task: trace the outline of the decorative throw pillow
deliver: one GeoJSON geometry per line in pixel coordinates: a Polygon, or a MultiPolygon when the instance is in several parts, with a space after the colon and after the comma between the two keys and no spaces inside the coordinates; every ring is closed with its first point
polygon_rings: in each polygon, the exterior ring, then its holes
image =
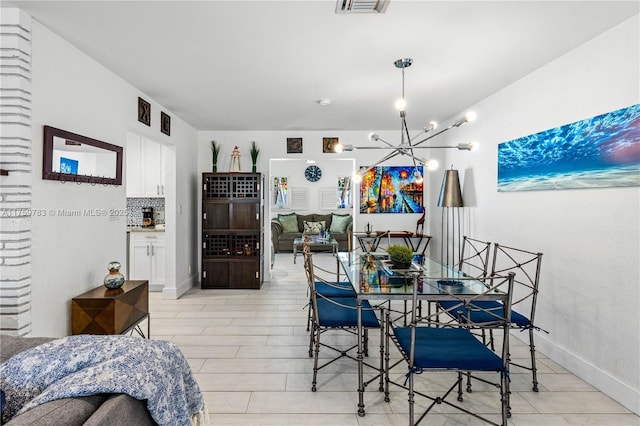
{"type": "Polygon", "coordinates": [[[346,233],[347,227],[351,224],[352,220],[351,215],[343,215],[333,214],[331,224],[329,231],[332,233],[346,233]]]}
{"type": "Polygon", "coordinates": [[[299,232],[298,225],[297,217],[296,213],[292,213],[287,215],[278,215],[278,220],[282,226],[284,232],[288,233],[295,232],[299,232]]]}
{"type": "Polygon", "coordinates": [[[298,214],[297,218],[298,220],[298,229],[302,231],[304,230],[304,221],[308,221],[311,222],[315,221],[319,221],[321,219],[316,219],[314,214],[304,215],[298,214]]]}
{"type": "Polygon", "coordinates": [[[323,231],[325,230],[325,221],[313,222],[304,221],[304,233],[311,234],[318,234],[323,231]]]}

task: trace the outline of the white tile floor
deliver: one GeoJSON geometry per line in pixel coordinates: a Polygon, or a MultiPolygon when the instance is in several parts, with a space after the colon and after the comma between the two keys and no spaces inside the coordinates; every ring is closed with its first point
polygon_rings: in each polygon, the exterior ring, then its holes
{"type": "MultiPolygon", "coordinates": [[[[349,360],[341,360],[320,371],[317,392],[311,392],[312,358],[308,358],[308,333],[306,329],[306,286],[302,262],[293,265],[292,254],[277,254],[271,282],[265,282],[261,290],[207,290],[193,289],[178,300],[163,300],[160,293],[152,293],[150,298],[151,326],[152,338],[170,340],[177,343],[188,359],[206,400],[213,425],[326,425],[337,426],[408,425],[408,407],[406,391],[392,388],[391,401],[387,403],[373,385],[365,393],[366,416],[357,416],[357,378],[356,364],[349,360]]],[[[640,418],[539,353],[539,372],[540,392],[530,391],[530,374],[523,370],[512,370],[512,415],[509,425],[620,425],[639,426],[640,418]]],[[[475,381],[473,394],[465,394],[465,404],[498,419],[497,391],[475,381]]],[[[485,424],[475,418],[440,405],[421,423],[431,425],[466,425],[485,424]]],[[[417,379],[425,389],[442,388],[446,378],[442,375],[425,375],[417,379]]],[[[528,348],[518,340],[512,339],[512,355],[514,359],[527,357],[528,348]]],[[[330,254],[315,254],[314,261],[336,265],[330,254]]],[[[377,336],[373,332],[370,344],[370,358],[376,359],[377,336]]]]}

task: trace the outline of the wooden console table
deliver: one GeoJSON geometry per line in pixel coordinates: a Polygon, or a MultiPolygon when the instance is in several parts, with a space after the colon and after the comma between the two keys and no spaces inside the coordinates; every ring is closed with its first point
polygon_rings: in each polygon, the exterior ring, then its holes
{"type": "Polygon", "coordinates": [[[120,289],[111,289],[101,286],[83,294],[73,298],[71,303],[72,319],[72,335],[83,334],[123,334],[135,331],[143,337],[150,338],[149,295],[149,286],[147,280],[127,280],[120,289]],[[147,335],[144,335],[138,324],[147,318],[147,335]]]}

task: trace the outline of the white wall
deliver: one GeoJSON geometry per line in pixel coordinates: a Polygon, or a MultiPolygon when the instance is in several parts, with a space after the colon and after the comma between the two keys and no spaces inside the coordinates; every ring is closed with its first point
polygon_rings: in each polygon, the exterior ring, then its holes
{"type": "Polygon", "coordinates": [[[33,133],[32,208],[48,212],[47,216],[33,216],[32,221],[32,334],[38,336],[62,336],[70,334],[70,304],[71,298],[102,284],[108,262],[114,260],[126,261],[126,216],[85,216],[63,217],[53,213],[59,210],[107,209],[126,210],[125,186],[80,185],[43,180],[41,171],[43,126],[48,125],[121,146],[125,145],[127,130],[175,147],[177,170],[175,180],[177,199],[174,213],[176,217],[175,244],[167,250],[175,252],[177,266],[168,279],[169,284],[177,288],[182,284],[190,282],[195,272],[195,236],[191,229],[195,212],[195,130],[169,111],[165,110],[171,117],[171,137],[162,134],[159,129],[160,105],[38,23],[34,20],[32,43],[33,133]],[[151,103],[152,119],[150,128],[137,121],[137,99],[139,95],[151,103]],[[189,265],[192,269],[192,276],[187,275],[189,265]]]}
{"type": "MultiPolygon", "coordinates": [[[[481,144],[481,149],[468,155],[457,154],[449,157],[446,163],[454,163],[461,173],[464,200],[470,207],[466,209],[466,232],[474,237],[543,253],[541,281],[536,323],[551,333],[537,333],[537,349],[634,411],[640,414],[640,270],[638,264],[640,257],[640,187],[497,193],[497,145],[502,142],[632,105],[640,102],[640,19],[636,16],[472,107],[478,114],[478,121],[460,131],[473,135],[481,144]]],[[[439,228],[439,216],[431,226],[439,228]]],[[[431,191],[437,191],[437,181],[431,191]]]]}
{"type": "MultiPolygon", "coordinates": [[[[465,202],[464,221],[465,233],[478,238],[544,253],[536,323],[551,334],[537,333],[537,349],[635,412],[640,414],[640,295],[639,288],[640,188],[618,188],[497,193],[497,145],[502,142],[635,104],[640,102],[640,47],[639,20],[636,16],[470,108],[479,114],[476,122],[452,131],[433,141],[438,144],[477,141],[481,148],[475,152],[427,151],[426,157],[440,159],[441,169],[426,174],[427,223],[424,229],[435,237],[431,247],[431,255],[438,255],[441,210],[436,205],[444,169],[452,167],[460,170],[465,202]]],[[[249,145],[254,139],[261,150],[258,171],[267,172],[269,158],[310,158],[321,162],[337,155],[321,153],[321,137],[339,137],[342,143],[364,145],[369,131],[378,129],[367,129],[360,132],[238,132],[206,131],[198,134],[198,172],[211,170],[209,142],[213,139],[223,144],[218,171],[228,170],[230,151],[237,144],[243,155],[243,170],[250,170],[249,145]],[[304,154],[286,154],[286,137],[303,137],[304,154]]],[[[358,215],[355,220],[360,231],[369,221],[375,229],[414,229],[418,215],[358,215]]],[[[367,164],[381,156],[379,151],[358,151],[356,166],[367,164]]],[[[377,132],[386,140],[397,143],[397,131],[377,132]]],[[[295,184],[307,185],[302,174],[292,169],[295,184]]],[[[397,157],[391,164],[408,164],[411,160],[397,157]]]]}
{"type": "MultiPolygon", "coordinates": [[[[450,141],[477,139],[483,146],[475,153],[455,153],[444,159],[441,170],[427,176],[431,195],[427,212],[431,233],[439,229],[439,209],[434,205],[443,170],[452,162],[461,172],[467,205],[466,230],[471,236],[544,252],[537,324],[551,332],[537,335],[538,349],[628,407],[640,413],[639,270],[639,188],[620,188],[508,193],[497,193],[497,143],[627,106],[639,102],[639,18],[635,17],[474,106],[479,121],[447,135],[450,141]]],[[[40,179],[42,126],[46,124],[123,146],[127,130],[176,146],[176,243],[177,251],[176,286],[189,282],[199,267],[194,247],[200,236],[192,223],[198,223],[200,172],[211,170],[208,142],[213,138],[223,144],[218,170],[228,170],[228,157],[235,143],[242,149],[244,170],[250,170],[249,145],[254,139],[261,150],[258,171],[267,172],[269,158],[311,158],[324,161],[337,155],[321,153],[322,136],[339,137],[343,143],[366,144],[369,128],[360,132],[196,132],[172,114],[172,137],[160,134],[158,120],[160,106],[152,101],[152,128],[136,122],[137,95],[144,95],[34,21],[33,30],[33,208],[46,210],[98,208],[125,209],[125,187],[62,184],[40,179]],[[304,137],[304,154],[286,154],[286,137],[304,137]],[[196,161],[192,143],[198,137],[196,161]]],[[[37,217],[32,218],[33,285],[32,289],[33,335],[61,336],[69,333],[70,298],[101,283],[108,261],[123,258],[125,251],[125,218],[98,217],[37,217]]],[[[413,229],[417,215],[357,215],[357,229],[363,229],[368,221],[376,229],[413,229]]],[[[359,152],[356,165],[367,164],[381,155],[377,152],[359,152]]],[[[379,132],[386,140],[397,141],[397,131],[379,132]]],[[[398,158],[393,164],[407,164],[410,160],[398,158]]],[[[300,173],[300,184],[307,183],[300,173]]]]}
{"type": "MultiPolygon", "coordinates": [[[[310,196],[309,212],[317,212],[320,189],[336,184],[337,175],[343,173],[344,164],[336,165],[346,159],[354,160],[356,154],[355,167],[371,164],[390,151],[374,150],[361,150],[339,154],[322,152],[322,137],[338,137],[341,143],[362,146],[372,145],[368,138],[369,133],[375,130],[383,139],[395,144],[399,143],[400,135],[398,130],[388,131],[377,129],[367,129],[362,131],[251,131],[203,131],[198,133],[198,169],[199,173],[212,171],[211,162],[210,141],[214,140],[222,145],[218,160],[218,172],[229,171],[231,150],[237,145],[240,150],[242,171],[251,171],[251,159],[249,152],[252,141],[256,141],[256,145],[260,149],[257,171],[269,176],[270,159],[273,165],[271,172],[278,176],[289,176],[291,187],[308,188],[310,196]],[[317,183],[308,182],[303,175],[307,164],[303,160],[315,160],[317,165],[323,170],[323,176],[317,183]],[[303,154],[286,154],[286,141],[287,137],[303,137],[303,154]],[[275,161],[283,158],[288,161],[275,161]]],[[[354,230],[363,231],[368,222],[374,230],[414,230],[420,214],[358,214],[359,193],[356,185],[353,195],[355,205],[354,230]]],[[[413,164],[409,157],[398,156],[384,165],[409,165],[413,164]]],[[[270,236],[269,218],[277,216],[277,211],[268,211],[265,226],[265,239],[269,242],[270,236]]],[[[441,171],[425,172],[425,188],[427,188],[429,179],[441,180],[441,171]]],[[[424,150],[421,155],[427,156],[431,151],[424,150]]],[[[427,211],[427,217],[438,212],[427,211]]],[[[430,232],[426,223],[425,232],[430,232]]],[[[201,229],[198,223],[198,234],[201,229]]],[[[428,197],[427,189],[424,197],[428,197]]]]}

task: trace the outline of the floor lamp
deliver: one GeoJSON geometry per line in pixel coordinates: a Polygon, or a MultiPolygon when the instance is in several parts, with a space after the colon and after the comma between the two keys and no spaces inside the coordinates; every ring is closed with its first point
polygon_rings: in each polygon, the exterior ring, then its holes
{"type": "Polygon", "coordinates": [[[438,207],[442,207],[441,230],[441,261],[448,266],[454,266],[460,260],[461,236],[461,230],[460,209],[464,207],[459,178],[458,171],[453,168],[445,171],[438,202],[438,207]],[[456,258],[456,248],[459,253],[456,258]]]}

